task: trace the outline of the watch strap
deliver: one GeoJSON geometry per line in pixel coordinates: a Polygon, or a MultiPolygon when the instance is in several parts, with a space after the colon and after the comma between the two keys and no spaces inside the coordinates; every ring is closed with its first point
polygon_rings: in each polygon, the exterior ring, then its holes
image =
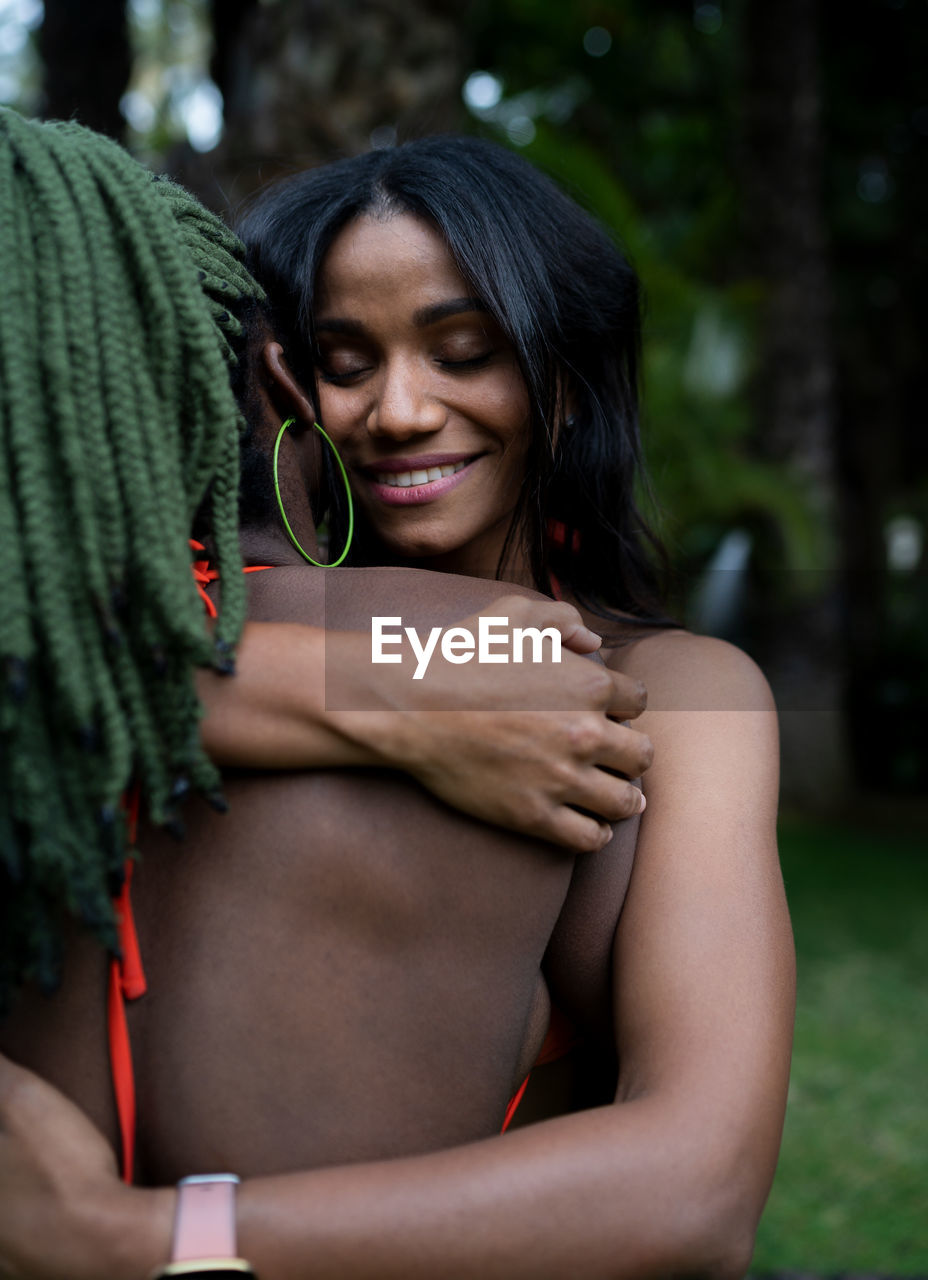
{"type": "Polygon", "coordinates": [[[155,1273],[152,1280],[170,1277],[211,1277],[215,1280],[255,1276],[251,1265],[236,1256],[236,1189],[240,1178],[230,1174],[189,1176],[178,1183],[171,1261],[155,1273]]]}
{"type": "Polygon", "coordinates": [[[209,1258],[234,1258],[236,1254],[235,1202],[239,1177],[229,1174],[201,1175],[185,1178],[178,1183],[173,1245],[171,1258],[172,1262],[209,1258]]]}

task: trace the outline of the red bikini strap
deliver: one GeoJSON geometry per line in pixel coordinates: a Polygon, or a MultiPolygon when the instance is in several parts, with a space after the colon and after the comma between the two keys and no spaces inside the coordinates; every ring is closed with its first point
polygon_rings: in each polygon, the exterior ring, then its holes
{"type": "Polygon", "coordinates": [[[503,1123],[501,1129],[501,1133],[505,1133],[510,1125],[521,1102],[524,1095],[530,1079],[530,1075],[527,1075],[517,1092],[513,1096],[508,1103],[503,1123]]]}
{"type": "Polygon", "coordinates": [[[133,1070],[126,1018],[119,958],[113,957],[110,962],[108,993],[108,1036],[110,1063],[120,1138],[120,1159],[121,1175],[124,1182],[131,1185],[133,1176],[136,1115],[136,1103],[133,1070]]]}
{"type": "MultiPolygon", "coordinates": [[[[114,900],[119,953],[110,960],[107,1006],[108,1039],[111,1070],[120,1136],[122,1180],[131,1184],[133,1174],[136,1120],[136,1100],[134,1074],[125,1008],[125,1001],[137,999],[146,993],[146,982],[131,903],[131,882],[134,864],[130,859],[124,863],[124,881],[120,892],[114,900]]],[[[139,790],[135,785],[125,800],[129,843],[134,846],[138,822],[139,790]]]]}

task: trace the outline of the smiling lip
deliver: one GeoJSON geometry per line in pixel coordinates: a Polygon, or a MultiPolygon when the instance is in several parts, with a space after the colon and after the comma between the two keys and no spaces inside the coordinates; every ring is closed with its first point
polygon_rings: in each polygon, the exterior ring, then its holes
{"type": "Polygon", "coordinates": [[[364,467],[362,473],[372,494],[388,505],[413,505],[431,502],[447,493],[462,481],[479,455],[422,455],[414,458],[386,459],[364,467]]]}

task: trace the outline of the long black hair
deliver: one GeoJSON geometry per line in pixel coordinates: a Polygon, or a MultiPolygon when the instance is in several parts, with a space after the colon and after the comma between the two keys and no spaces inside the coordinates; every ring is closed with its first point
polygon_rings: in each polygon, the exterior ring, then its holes
{"type": "Polygon", "coordinates": [[[605,616],[616,610],[650,622],[664,622],[658,582],[664,552],[637,506],[635,487],[642,477],[638,422],[639,290],[637,275],[604,229],[533,166],[500,146],[471,137],[435,136],[372,152],[286,178],[261,192],[236,228],[248,249],[249,265],[268,293],[276,329],[298,374],[311,385],[315,283],[326,252],[341,229],[361,214],[411,213],[439,229],[460,272],[515,347],[531,401],[531,436],[524,483],[511,535],[524,540],[536,586],[549,593],[553,574],[580,601],[605,616]]]}

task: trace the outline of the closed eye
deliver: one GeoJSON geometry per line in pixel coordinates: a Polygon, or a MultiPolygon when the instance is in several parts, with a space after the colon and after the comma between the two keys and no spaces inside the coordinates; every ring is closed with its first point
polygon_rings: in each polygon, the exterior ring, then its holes
{"type": "Polygon", "coordinates": [[[364,366],[349,370],[337,371],[327,368],[323,365],[319,365],[319,374],[324,382],[336,385],[346,385],[369,371],[370,366],[364,366]]]}
{"type": "Polygon", "coordinates": [[[327,353],[318,348],[314,351],[314,362],[323,381],[339,385],[345,384],[369,371],[373,365],[360,354],[347,352],[327,353]]]}
{"type": "Polygon", "coordinates": [[[495,353],[491,350],[477,356],[461,359],[450,359],[444,358],[437,361],[443,369],[455,371],[465,371],[471,369],[475,369],[487,364],[495,353]]]}

